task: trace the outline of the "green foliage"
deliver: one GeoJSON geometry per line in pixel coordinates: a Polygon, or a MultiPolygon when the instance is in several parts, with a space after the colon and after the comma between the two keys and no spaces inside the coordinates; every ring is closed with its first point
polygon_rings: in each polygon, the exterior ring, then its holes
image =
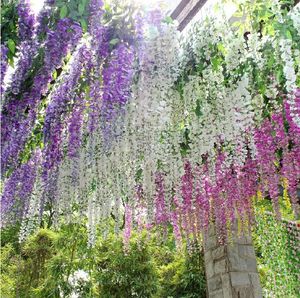
{"type": "Polygon", "coordinates": [[[29,238],[18,254],[12,243],[8,243],[3,247],[1,249],[1,264],[2,269],[1,274],[2,278],[1,289],[1,293],[6,293],[7,297],[37,297],[35,294],[35,289],[45,277],[46,272],[45,267],[47,260],[51,258],[55,252],[55,246],[56,234],[52,231],[41,229],[34,235],[29,238]]]}
{"type": "Polygon", "coordinates": [[[190,255],[187,254],[185,258],[183,253],[179,253],[173,256],[173,260],[169,263],[161,266],[159,270],[160,282],[160,286],[157,297],[182,298],[196,298],[206,297],[206,287],[204,266],[203,255],[198,249],[196,252],[190,255]]]}
{"type": "Polygon", "coordinates": [[[17,24],[18,20],[17,7],[18,0],[3,0],[1,4],[1,44],[5,44],[8,48],[9,50],[8,55],[9,61],[12,65],[13,61],[13,57],[15,56],[15,51],[17,43],[18,45],[19,40],[17,32],[18,31],[17,24]]]}
{"type": "Polygon", "coordinates": [[[111,298],[150,297],[156,298],[179,297],[205,297],[205,287],[204,270],[202,253],[198,250],[190,256],[185,252],[178,252],[175,248],[172,232],[168,234],[164,242],[160,241],[159,233],[154,233],[151,237],[145,233],[132,237],[129,251],[125,252],[122,237],[110,232],[105,239],[99,235],[98,240],[94,248],[87,248],[87,231],[85,225],[75,224],[63,225],[58,231],[46,229],[41,229],[31,236],[22,244],[18,244],[18,229],[7,228],[2,231],[1,265],[2,265],[0,289],[5,297],[35,298],[56,297],[69,297],[75,293],[82,297],[107,297],[111,298]],[[73,276],[80,270],[86,273],[89,277],[87,281],[81,282],[74,286],[71,281],[73,276]]]}
{"type": "Polygon", "coordinates": [[[12,39],[9,39],[7,42],[8,47],[12,54],[16,53],[15,52],[15,46],[16,48],[15,43],[12,39]]]}
{"type": "Polygon", "coordinates": [[[8,244],[14,245],[13,246],[13,248],[17,251],[19,248],[18,238],[18,234],[20,230],[20,225],[17,221],[14,225],[11,225],[5,228],[6,229],[1,229],[1,247],[3,247],[8,244]]]}
{"type": "MultiPolygon", "coordinates": [[[[18,243],[18,228],[10,227],[2,230],[1,265],[1,276],[0,287],[3,297],[31,297],[35,298],[56,297],[70,297],[75,290],[79,293],[79,297],[114,297],[119,298],[128,297],[181,298],[205,297],[206,293],[203,253],[197,246],[193,245],[193,253],[189,253],[183,249],[176,250],[172,233],[165,229],[162,233],[158,230],[150,236],[144,233],[132,237],[129,251],[124,253],[123,238],[110,232],[104,240],[100,235],[94,248],[87,248],[87,231],[85,225],[73,224],[63,225],[58,231],[46,229],[41,229],[31,236],[22,244],[18,243]],[[79,283],[75,288],[69,281],[77,270],[82,270],[88,274],[89,278],[85,283],[79,283]]],[[[258,266],[265,297],[296,297],[299,290],[297,275],[299,271],[297,260],[300,256],[293,257],[290,236],[285,227],[265,211],[270,207],[266,199],[257,206],[257,225],[253,234],[255,248],[258,259],[258,266]]]]}
{"type": "Polygon", "coordinates": [[[58,16],[60,19],[68,17],[80,23],[84,32],[88,31],[87,30],[88,16],[88,5],[89,1],[87,0],[79,0],[81,1],[75,0],[66,1],[62,0],[58,0],[56,1],[56,5],[58,8],[58,16]]]}
{"type": "Polygon", "coordinates": [[[19,293],[19,297],[40,297],[37,290],[42,281],[46,278],[47,274],[46,265],[48,260],[51,259],[56,252],[55,242],[57,241],[57,234],[52,231],[45,229],[40,229],[37,233],[29,238],[24,245],[21,252],[22,262],[21,260],[22,265],[20,269],[20,277],[19,282],[17,285],[17,292],[19,293]]]}
{"type": "Polygon", "coordinates": [[[293,256],[290,238],[291,237],[286,228],[282,222],[277,222],[271,214],[265,213],[265,209],[261,207],[257,207],[257,224],[254,230],[253,236],[257,258],[259,272],[265,297],[287,297],[294,298],[298,297],[300,290],[298,278],[299,274],[299,265],[298,261],[300,256],[293,256]]]}
{"type": "Polygon", "coordinates": [[[98,252],[96,258],[96,265],[94,277],[102,297],[112,298],[116,297],[150,297],[156,292],[157,284],[157,274],[154,261],[150,253],[147,243],[144,239],[139,242],[132,240],[130,250],[124,255],[124,248],[120,239],[112,235],[111,235],[105,240],[97,244],[96,249],[98,252]]]}
{"type": "Polygon", "coordinates": [[[1,267],[0,290],[1,295],[6,298],[15,297],[14,292],[15,294],[16,284],[16,275],[18,271],[18,265],[17,267],[18,260],[18,256],[16,255],[12,244],[7,244],[6,246],[2,247],[1,248],[0,261],[1,267]]]}

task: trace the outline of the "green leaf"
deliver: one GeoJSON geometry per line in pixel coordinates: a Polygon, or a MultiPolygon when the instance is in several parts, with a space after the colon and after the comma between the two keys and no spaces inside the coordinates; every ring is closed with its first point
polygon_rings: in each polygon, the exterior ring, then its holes
{"type": "Polygon", "coordinates": [[[137,182],[138,181],[139,181],[142,176],[143,171],[141,170],[143,169],[138,169],[136,173],[136,178],[135,176],[137,182]]]}
{"type": "Polygon", "coordinates": [[[233,16],[233,17],[238,18],[242,18],[243,16],[244,15],[242,11],[238,11],[234,13],[233,16]]]}
{"type": "Polygon", "coordinates": [[[285,33],[286,37],[291,40],[293,39],[292,36],[291,32],[288,30],[286,30],[285,33]]]}
{"type": "Polygon", "coordinates": [[[280,83],[282,79],[282,69],[278,69],[276,73],[276,80],[280,83]]]}
{"type": "Polygon", "coordinates": [[[76,11],[78,10],[71,10],[68,16],[72,19],[77,20],[77,18],[80,14],[76,11]]]}
{"type": "Polygon", "coordinates": [[[263,94],[263,96],[266,92],[266,86],[264,82],[262,80],[258,85],[259,90],[260,94],[263,94]]]}
{"type": "Polygon", "coordinates": [[[236,21],[231,24],[233,27],[240,27],[242,23],[240,21],[236,21]]]}
{"type": "Polygon", "coordinates": [[[218,43],[217,46],[218,50],[223,54],[225,54],[226,50],[223,44],[222,43],[218,43]]]}
{"type": "Polygon", "coordinates": [[[11,39],[9,39],[7,43],[9,49],[12,53],[13,55],[15,52],[15,47],[16,49],[15,45],[15,42],[11,39]]]}
{"type": "Polygon", "coordinates": [[[115,45],[119,42],[119,39],[117,38],[115,38],[110,41],[110,45],[114,46],[115,45]]]}
{"type": "Polygon", "coordinates": [[[11,67],[14,67],[14,60],[13,59],[9,59],[8,62],[11,67]]]}
{"type": "Polygon", "coordinates": [[[219,58],[221,57],[214,57],[211,59],[212,65],[214,70],[218,70],[218,68],[221,63],[222,59],[219,58]]]}
{"type": "Polygon", "coordinates": [[[271,68],[275,63],[276,62],[274,56],[270,56],[268,60],[268,64],[267,62],[268,68],[271,68]]]}
{"type": "Polygon", "coordinates": [[[268,26],[267,29],[268,34],[272,36],[276,35],[275,34],[275,30],[273,26],[268,26]]]}
{"type": "Polygon", "coordinates": [[[168,24],[172,24],[173,23],[173,19],[169,16],[167,16],[164,20],[164,22],[168,24]]]}
{"type": "Polygon", "coordinates": [[[198,99],[197,104],[195,111],[195,114],[199,117],[201,117],[203,114],[201,108],[201,106],[199,101],[198,99]]]}
{"type": "Polygon", "coordinates": [[[57,7],[61,7],[65,5],[61,0],[57,0],[55,4],[57,7]]]}
{"type": "Polygon", "coordinates": [[[82,28],[84,32],[88,32],[87,31],[88,26],[86,20],[82,18],[81,20],[80,18],[80,23],[82,28]]]}
{"type": "Polygon", "coordinates": [[[13,31],[15,29],[15,25],[13,21],[10,21],[9,24],[9,28],[13,31]]]}
{"type": "Polygon", "coordinates": [[[57,73],[56,69],[53,73],[53,76],[52,77],[54,81],[57,77],[57,73]]]}
{"type": "Polygon", "coordinates": [[[68,9],[66,5],[65,5],[61,8],[60,13],[60,17],[61,19],[66,17],[68,13],[68,9]]]}
{"type": "Polygon", "coordinates": [[[83,14],[85,9],[85,5],[82,3],[81,2],[78,6],[78,12],[82,15],[83,14]]]}
{"type": "Polygon", "coordinates": [[[108,12],[111,12],[112,10],[110,5],[108,5],[110,4],[106,2],[104,5],[104,10],[108,12]]]}

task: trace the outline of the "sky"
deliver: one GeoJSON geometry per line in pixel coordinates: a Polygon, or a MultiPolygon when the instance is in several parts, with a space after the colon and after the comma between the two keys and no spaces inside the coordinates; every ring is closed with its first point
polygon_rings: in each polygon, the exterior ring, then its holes
{"type": "Polygon", "coordinates": [[[44,0],[30,0],[31,5],[32,9],[35,14],[39,14],[37,13],[42,9],[44,2],[44,0]]]}

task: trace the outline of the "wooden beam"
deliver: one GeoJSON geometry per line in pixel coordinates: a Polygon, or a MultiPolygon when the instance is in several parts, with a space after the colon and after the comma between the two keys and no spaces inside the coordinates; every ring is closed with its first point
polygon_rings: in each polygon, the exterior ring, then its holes
{"type": "Polygon", "coordinates": [[[181,14],[183,10],[186,6],[191,0],[182,0],[177,6],[174,10],[171,15],[172,18],[175,19],[181,14]]]}
{"type": "MultiPolygon", "coordinates": [[[[182,31],[190,22],[200,10],[208,0],[181,0],[180,2],[170,15],[173,19],[179,21],[178,30],[182,31]]],[[[295,0],[294,6],[295,4],[295,6],[300,3],[300,0],[295,0]]]]}
{"type": "Polygon", "coordinates": [[[182,31],[194,17],[199,11],[207,1],[208,0],[182,0],[177,6],[171,14],[171,17],[179,22],[178,29],[178,30],[182,31]]]}

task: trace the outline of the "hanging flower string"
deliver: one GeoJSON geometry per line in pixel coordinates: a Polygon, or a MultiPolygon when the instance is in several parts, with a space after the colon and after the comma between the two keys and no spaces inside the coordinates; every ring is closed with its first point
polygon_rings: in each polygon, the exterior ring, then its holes
{"type": "MultiPolygon", "coordinates": [[[[166,229],[168,224],[172,225],[177,245],[185,238],[197,238],[214,223],[221,243],[229,241],[231,226],[235,221],[246,232],[254,221],[253,204],[257,195],[272,199],[275,217],[280,218],[281,187],[286,202],[289,198],[295,217],[299,217],[299,204],[297,194],[300,178],[300,107],[299,70],[296,66],[299,50],[297,22],[286,22],[293,37],[288,40],[278,32],[257,34],[254,24],[249,24],[250,35],[246,38],[231,27],[228,21],[209,18],[194,25],[187,37],[180,36],[174,24],[169,24],[158,10],[146,13],[140,11],[129,17],[108,20],[110,16],[100,0],[91,0],[87,8],[89,24],[85,33],[76,21],[63,17],[49,29],[43,20],[51,13],[51,1],[47,2],[44,11],[34,20],[25,4],[19,7],[21,47],[14,78],[5,94],[5,102],[2,112],[2,150],[1,163],[3,172],[2,213],[6,225],[16,218],[22,220],[22,240],[31,232],[35,224],[43,219],[44,210],[51,206],[53,221],[57,226],[64,218],[67,223],[88,217],[89,245],[95,244],[96,227],[101,225],[104,235],[109,227],[104,224],[108,216],[114,219],[116,233],[124,225],[124,245],[127,250],[132,232],[136,225],[138,231],[156,226],[166,229]],[[26,40],[32,40],[31,53],[37,53],[41,32],[45,32],[43,63],[34,74],[30,86],[25,90],[21,89],[27,79],[26,75],[33,64],[32,57],[27,57],[26,40]],[[122,212],[126,216],[122,225],[122,212]]],[[[272,21],[281,23],[291,17],[280,13],[281,20],[276,10],[272,21]]],[[[298,12],[293,10],[291,18],[295,20],[298,12]]],[[[1,46],[2,57],[5,61],[5,48],[1,46]]],[[[0,75],[6,72],[3,64],[0,75]]]]}

